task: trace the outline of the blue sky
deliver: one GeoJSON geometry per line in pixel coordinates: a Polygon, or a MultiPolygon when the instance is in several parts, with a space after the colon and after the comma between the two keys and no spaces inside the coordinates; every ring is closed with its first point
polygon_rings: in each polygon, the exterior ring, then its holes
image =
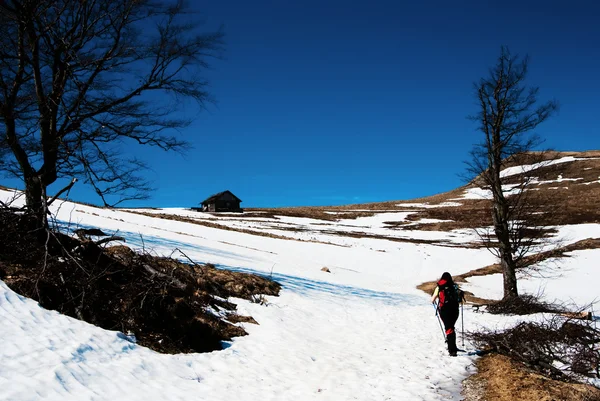
{"type": "MultiPolygon", "coordinates": [[[[211,194],[228,189],[242,199],[244,207],[342,204],[417,198],[450,190],[464,183],[460,177],[471,146],[481,138],[466,116],[477,111],[471,86],[493,65],[503,43],[514,53],[531,55],[529,82],[540,87],[542,99],[556,98],[561,104],[560,112],[537,130],[547,140],[545,145],[560,150],[600,149],[597,119],[600,112],[600,3],[593,1],[456,1],[425,1],[421,2],[312,0],[304,1],[226,1],[192,2],[210,30],[223,24],[226,34],[225,59],[215,61],[207,76],[218,103],[199,113],[186,109],[196,120],[181,134],[195,146],[184,156],[141,147],[132,154],[150,163],[152,170],[146,174],[156,189],[149,200],[123,206],[193,206],[211,194]]],[[[71,196],[78,201],[99,202],[91,192],[78,183],[71,196]]]]}

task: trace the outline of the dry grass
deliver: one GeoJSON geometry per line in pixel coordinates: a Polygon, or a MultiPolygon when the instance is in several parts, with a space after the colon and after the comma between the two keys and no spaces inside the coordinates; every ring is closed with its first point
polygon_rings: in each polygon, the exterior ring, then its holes
{"type": "Polygon", "coordinates": [[[600,400],[600,390],[591,386],[582,384],[567,383],[547,378],[513,361],[508,357],[492,353],[481,358],[476,363],[478,372],[462,382],[465,389],[475,389],[470,391],[463,391],[465,401],[485,400],[490,401],[511,401],[515,400],[530,401],[553,401],[557,400],[574,401],[587,401],[600,400]],[[476,389],[481,390],[483,394],[479,393],[476,389]]]}
{"type": "Polygon", "coordinates": [[[245,213],[235,217],[244,218],[252,217],[275,218],[275,220],[278,216],[295,217],[308,218],[330,222],[335,222],[341,218],[354,219],[360,217],[370,217],[382,209],[369,211],[363,210],[351,210],[345,206],[315,207],[308,206],[306,207],[265,208],[251,208],[245,209],[245,213]],[[343,214],[332,214],[326,212],[335,212],[343,214]]]}
{"type": "MultiPolygon", "coordinates": [[[[325,243],[331,245],[338,245],[314,240],[302,240],[256,230],[237,228],[206,221],[189,218],[181,216],[158,213],[150,213],[138,211],[128,211],[132,213],[155,218],[177,221],[214,228],[218,229],[243,233],[259,236],[277,239],[293,240],[303,242],[325,243]]],[[[298,229],[287,228],[290,231],[302,231],[298,229]]],[[[279,227],[276,229],[282,230],[286,228],[279,227]]]]}
{"type": "MultiPolygon", "coordinates": [[[[257,230],[232,227],[203,220],[199,220],[181,216],[157,213],[148,213],[137,210],[128,212],[150,217],[154,217],[169,220],[179,221],[218,229],[232,231],[270,238],[290,240],[302,242],[306,242],[326,244],[336,246],[345,246],[337,244],[323,241],[293,238],[274,234],[257,230]]],[[[425,244],[430,244],[446,246],[458,246],[446,241],[393,237],[382,235],[358,232],[337,231],[338,230],[323,230],[319,233],[356,238],[365,238],[386,240],[397,242],[425,244]]],[[[275,229],[283,231],[302,232],[301,228],[279,226],[275,229]]]]}
{"type": "MultiPolygon", "coordinates": [[[[282,216],[301,217],[332,221],[370,216],[383,211],[393,212],[408,211],[413,212],[406,220],[417,222],[422,219],[451,220],[444,222],[415,224],[405,227],[412,230],[447,231],[458,229],[467,229],[491,225],[491,202],[487,200],[460,199],[466,189],[476,187],[473,182],[464,186],[451,191],[408,201],[391,201],[339,206],[254,209],[246,209],[255,213],[251,217],[269,217],[282,216]],[[461,206],[448,206],[433,208],[403,207],[402,203],[426,203],[432,205],[440,204],[445,202],[459,202],[461,206]],[[342,214],[331,214],[326,212],[345,212],[342,214]]],[[[552,159],[570,156],[586,159],[542,167],[534,171],[539,181],[556,181],[560,175],[564,179],[582,178],[576,181],[567,181],[531,185],[530,200],[540,212],[550,212],[553,221],[545,223],[556,225],[591,223],[600,223],[600,210],[597,206],[600,196],[600,161],[600,150],[586,152],[557,152],[549,153],[545,156],[552,159]]],[[[506,166],[528,164],[538,157],[534,155],[531,161],[526,157],[506,166]]],[[[515,182],[520,178],[518,174],[506,179],[507,184],[515,182]]],[[[403,229],[406,223],[392,223],[397,229],[403,229]]]]}
{"type": "Polygon", "coordinates": [[[408,243],[423,244],[436,245],[453,247],[458,245],[445,241],[435,240],[420,239],[408,238],[392,237],[383,235],[366,233],[360,232],[353,232],[330,230],[325,230],[321,232],[326,234],[342,236],[354,238],[359,238],[378,239],[396,242],[408,243]]]}

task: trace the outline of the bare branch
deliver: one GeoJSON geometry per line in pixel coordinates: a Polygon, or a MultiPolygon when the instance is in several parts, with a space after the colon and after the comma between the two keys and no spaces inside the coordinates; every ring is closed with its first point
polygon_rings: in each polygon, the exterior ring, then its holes
{"type": "Polygon", "coordinates": [[[65,192],[70,191],[70,190],[73,186],[77,180],[76,178],[73,178],[69,184],[58,192],[54,197],[47,202],[47,206],[49,206],[61,195],[65,192]]]}
{"type": "Polygon", "coordinates": [[[95,242],[95,244],[99,246],[100,245],[110,242],[115,241],[125,241],[125,238],[121,236],[112,236],[101,239],[95,242]]]}
{"type": "Polygon", "coordinates": [[[21,177],[25,183],[28,207],[38,213],[43,209],[41,190],[62,177],[78,177],[91,185],[105,204],[117,204],[126,200],[146,197],[151,187],[138,181],[135,171],[143,167],[139,161],[122,156],[132,145],[155,146],[165,150],[184,151],[190,144],[176,136],[179,129],[188,126],[189,120],[173,117],[178,105],[189,99],[194,100],[201,110],[212,99],[206,88],[208,84],[201,74],[210,66],[208,60],[220,57],[224,32],[220,30],[202,33],[198,24],[189,18],[190,11],[179,1],[170,4],[148,0],[108,0],[104,1],[48,0],[19,2],[14,0],[2,2],[0,9],[0,120],[2,135],[0,142],[0,170],[21,177]]]}
{"type": "MultiPolygon", "coordinates": [[[[520,161],[533,158],[532,153],[541,143],[540,136],[530,132],[547,119],[557,110],[558,105],[554,100],[537,106],[538,88],[525,86],[528,67],[528,57],[521,59],[517,56],[513,56],[506,47],[502,47],[496,65],[490,70],[489,75],[475,84],[479,112],[469,118],[478,123],[478,129],[483,135],[483,140],[474,146],[470,154],[471,158],[467,163],[467,172],[474,183],[490,191],[492,196],[491,209],[495,241],[491,241],[490,229],[478,230],[479,237],[500,260],[504,278],[504,299],[518,296],[516,269],[521,267],[526,255],[545,242],[548,231],[545,227],[551,224],[550,216],[546,214],[544,223],[533,214],[528,188],[533,176],[526,173],[513,175],[508,178],[502,175],[502,171],[510,165],[517,165],[520,161]]],[[[537,156],[541,160],[546,160],[547,154],[538,152],[537,156]]]]}

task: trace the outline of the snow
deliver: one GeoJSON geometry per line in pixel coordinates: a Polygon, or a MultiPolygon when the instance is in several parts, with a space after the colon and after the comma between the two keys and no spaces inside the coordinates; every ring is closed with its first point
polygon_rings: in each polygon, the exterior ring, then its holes
{"type": "MultiPolygon", "coordinates": [[[[433,400],[458,399],[459,379],[472,370],[471,363],[474,357],[444,358],[433,312],[420,296],[403,296],[375,298],[333,294],[316,288],[308,293],[285,291],[267,307],[238,301],[243,310],[258,318],[260,325],[244,325],[251,335],[235,339],[226,350],[206,354],[160,355],[131,343],[121,335],[39,308],[33,301],[21,298],[0,282],[0,311],[4,320],[0,330],[4,343],[1,349],[0,384],[4,390],[0,398],[19,400],[33,399],[76,400],[117,399],[140,400],[240,400],[257,399],[270,400],[293,399],[307,400],[326,399],[422,399],[433,400]],[[429,312],[424,322],[424,309],[429,312]]],[[[469,310],[465,322],[472,322],[476,319],[469,310]]]]}
{"type": "MultiPolygon", "coordinates": [[[[259,219],[214,216],[184,209],[143,210],[149,213],[166,213],[219,223],[228,227],[244,227],[289,238],[273,238],[136,214],[126,210],[111,210],[64,202],[51,206],[52,211],[65,230],[93,226],[125,237],[127,246],[169,256],[176,246],[197,262],[209,262],[225,268],[271,275],[284,286],[280,297],[269,297],[267,306],[232,298],[242,313],[252,315],[260,325],[242,324],[250,335],[234,339],[225,350],[204,354],[162,355],[135,344],[122,333],[108,331],[39,307],[34,301],[20,297],[0,282],[0,339],[0,400],[254,400],[370,400],[399,399],[422,400],[460,400],[461,381],[474,371],[473,357],[446,358],[443,339],[428,296],[415,288],[417,284],[439,277],[444,270],[457,275],[495,262],[488,250],[460,247],[478,237],[468,229],[443,232],[390,228],[385,222],[405,222],[410,212],[378,212],[372,216],[335,222],[282,216],[259,219]],[[385,238],[442,240],[446,246],[392,241],[385,238]],[[349,237],[332,231],[353,234],[349,237]],[[327,266],[331,273],[320,271],[327,266]]],[[[591,287],[594,262],[600,255],[597,251],[579,251],[561,262],[564,285],[545,283],[547,296],[583,300],[598,292],[591,287]]],[[[466,330],[474,330],[481,326],[502,327],[515,322],[517,318],[475,313],[466,306],[464,320],[466,330]]],[[[600,224],[560,227],[559,234],[572,242],[589,237],[600,237],[600,224]]],[[[486,296],[500,288],[494,276],[472,278],[466,287],[486,296]]],[[[525,278],[522,288],[536,288],[541,282],[525,278]]],[[[0,200],[10,199],[12,192],[0,190],[0,200]]]]}
{"type": "MultiPolygon", "coordinates": [[[[527,173],[542,167],[576,161],[577,160],[593,160],[599,158],[579,158],[571,156],[567,156],[559,159],[545,161],[528,165],[523,165],[506,168],[500,172],[500,177],[504,178],[519,174],[527,173]]],[[[475,187],[466,189],[462,197],[450,200],[458,200],[469,199],[480,200],[484,199],[489,200],[493,198],[491,190],[475,187]]],[[[576,182],[584,178],[564,178],[560,173],[555,180],[544,180],[540,181],[538,177],[529,177],[528,186],[527,190],[537,190],[537,188],[531,188],[532,185],[540,185],[565,182],[576,182]]],[[[507,184],[502,186],[505,195],[510,196],[518,194],[520,190],[520,184],[507,184]]],[[[427,205],[417,204],[411,204],[415,207],[428,207],[427,205]]],[[[568,189],[568,187],[551,187],[548,189],[568,189]]],[[[597,182],[600,183],[600,176],[598,181],[589,182],[582,184],[589,185],[597,182]]],[[[586,167],[584,170],[590,169],[586,167]]]]}
{"type": "MultiPolygon", "coordinates": [[[[461,198],[457,198],[457,200],[466,199],[482,200],[483,199],[489,200],[494,198],[493,197],[491,190],[476,187],[466,189],[461,198]]],[[[575,182],[583,179],[581,178],[564,178],[560,174],[556,180],[544,180],[540,181],[537,177],[531,177],[528,182],[526,190],[537,190],[540,188],[531,188],[531,186],[567,182],[575,182]]],[[[510,196],[518,194],[521,190],[520,184],[506,184],[502,186],[505,196],[510,196]]],[[[547,189],[568,189],[568,187],[550,187],[547,189]]],[[[587,185],[591,183],[583,183],[587,185]]]]}
{"type": "Polygon", "coordinates": [[[536,178],[533,178],[529,183],[529,185],[535,185],[533,184],[541,185],[553,183],[557,183],[569,181],[571,182],[575,182],[584,179],[582,178],[563,178],[562,175],[559,175],[556,180],[546,180],[540,181],[536,178]]]}
{"type": "Polygon", "coordinates": [[[571,243],[579,241],[590,238],[600,238],[600,224],[587,223],[589,224],[568,225],[564,226],[554,226],[558,231],[557,237],[560,238],[565,245],[571,243]]]}
{"type": "MultiPolygon", "coordinates": [[[[528,275],[519,275],[518,288],[520,292],[536,295],[542,295],[544,299],[551,302],[556,300],[581,307],[589,305],[600,301],[600,294],[597,283],[598,271],[598,261],[600,257],[600,249],[584,250],[567,253],[568,258],[554,259],[545,260],[537,266],[542,271],[538,273],[534,272],[528,275]]],[[[497,273],[492,275],[471,277],[462,287],[468,291],[474,291],[489,299],[502,299],[502,275],[497,273]]]]}
{"type": "Polygon", "coordinates": [[[598,158],[579,158],[571,156],[567,156],[558,159],[545,161],[528,165],[523,165],[512,167],[507,168],[501,171],[499,176],[502,178],[518,174],[524,174],[542,167],[558,164],[576,161],[577,160],[593,160],[598,158]]]}
{"type": "Polygon", "coordinates": [[[138,212],[150,214],[161,214],[178,216],[190,218],[213,219],[218,218],[214,214],[197,211],[192,210],[188,208],[157,208],[153,209],[145,208],[124,208],[118,210],[125,211],[138,212]]]}
{"type": "Polygon", "coordinates": [[[589,185],[597,183],[600,183],[600,176],[599,176],[597,181],[588,182],[586,183],[582,183],[585,185],[589,185]]]}
{"type": "Polygon", "coordinates": [[[420,203],[406,203],[398,204],[395,206],[400,207],[404,207],[425,208],[430,208],[451,207],[457,207],[462,205],[461,203],[455,202],[443,202],[438,204],[420,203]]]}
{"type": "MultiPolygon", "coordinates": [[[[493,198],[491,190],[484,189],[482,188],[474,187],[466,189],[462,197],[457,199],[470,199],[479,200],[486,199],[488,200],[493,198]]],[[[519,184],[507,184],[502,186],[503,191],[505,196],[509,196],[517,194],[521,191],[519,184]]]]}
{"type": "MultiPolygon", "coordinates": [[[[365,234],[372,236],[379,236],[394,239],[416,239],[426,241],[432,241],[461,243],[472,242],[478,238],[469,232],[442,232],[411,230],[410,227],[418,224],[443,222],[448,220],[430,219],[422,219],[415,221],[406,220],[407,216],[416,212],[388,212],[376,213],[369,211],[375,213],[371,216],[343,219],[336,221],[321,220],[301,217],[275,216],[275,218],[248,218],[244,217],[230,218],[223,218],[219,217],[211,222],[222,226],[240,230],[249,230],[304,241],[312,241],[345,246],[363,246],[368,240],[361,238],[355,238],[340,236],[335,233],[365,234]],[[390,227],[387,222],[404,222],[401,228],[390,227]]],[[[199,218],[195,221],[201,222],[203,220],[199,218]]]]}

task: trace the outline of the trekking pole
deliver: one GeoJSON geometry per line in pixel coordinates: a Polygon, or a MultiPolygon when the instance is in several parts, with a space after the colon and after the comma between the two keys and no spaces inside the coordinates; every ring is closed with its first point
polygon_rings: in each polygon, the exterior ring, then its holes
{"type": "Polygon", "coordinates": [[[442,323],[439,316],[437,306],[434,301],[432,304],[436,312],[435,314],[441,329],[444,339],[444,340],[447,344],[447,340],[444,329],[443,328],[442,323]]]}
{"type": "Polygon", "coordinates": [[[462,345],[464,349],[464,315],[463,302],[461,302],[461,332],[462,345]]]}

